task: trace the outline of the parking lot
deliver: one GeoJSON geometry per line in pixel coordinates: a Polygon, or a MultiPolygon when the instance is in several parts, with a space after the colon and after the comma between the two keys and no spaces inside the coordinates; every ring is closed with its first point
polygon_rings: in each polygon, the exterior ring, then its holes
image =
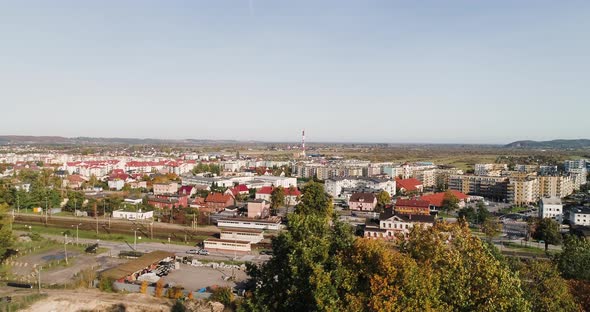
{"type": "Polygon", "coordinates": [[[173,270],[166,276],[162,278],[162,282],[170,284],[171,283],[182,286],[186,289],[195,291],[200,289],[217,285],[218,286],[223,286],[234,287],[236,283],[247,279],[246,273],[240,270],[234,270],[235,282],[227,279],[232,276],[232,270],[226,268],[196,267],[189,264],[181,264],[179,270],[173,270]]]}

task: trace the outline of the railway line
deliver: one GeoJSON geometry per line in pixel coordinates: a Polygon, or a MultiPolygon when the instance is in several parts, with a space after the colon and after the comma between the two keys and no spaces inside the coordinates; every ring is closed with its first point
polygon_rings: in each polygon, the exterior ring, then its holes
{"type": "Polygon", "coordinates": [[[14,223],[28,225],[40,225],[55,228],[65,228],[70,229],[78,224],[80,230],[91,231],[95,231],[99,234],[119,234],[134,235],[135,229],[138,235],[153,239],[161,239],[179,242],[192,241],[200,242],[207,237],[214,237],[218,232],[215,227],[209,226],[195,229],[184,226],[157,222],[146,222],[126,220],[118,220],[101,218],[95,219],[96,218],[51,216],[22,214],[15,214],[14,219],[14,223]]]}

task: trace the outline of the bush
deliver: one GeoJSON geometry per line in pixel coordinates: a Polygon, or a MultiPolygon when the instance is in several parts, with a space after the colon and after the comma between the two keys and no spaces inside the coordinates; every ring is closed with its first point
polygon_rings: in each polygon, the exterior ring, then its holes
{"type": "Polygon", "coordinates": [[[232,302],[234,298],[234,296],[230,287],[219,287],[215,289],[214,289],[209,299],[210,301],[214,301],[219,302],[227,306],[231,305],[232,302]]]}
{"type": "Polygon", "coordinates": [[[113,286],[114,280],[111,278],[101,277],[99,283],[99,288],[101,291],[108,292],[116,292],[113,286]]]}

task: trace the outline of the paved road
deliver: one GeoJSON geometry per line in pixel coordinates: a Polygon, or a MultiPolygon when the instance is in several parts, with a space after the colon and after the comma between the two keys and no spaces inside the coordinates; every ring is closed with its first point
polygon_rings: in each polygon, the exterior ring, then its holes
{"type": "MultiPolygon", "coordinates": [[[[191,249],[197,249],[199,248],[188,244],[186,245],[158,243],[148,243],[138,242],[137,245],[136,250],[142,252],[149,252],[159,250],[171,252],[176,254],[179,256],[190,256],[185,252],[191,249]]],[[[133,251],[133,242],[128,243],[122,242],[107,241],[92,239],[79,239],[79,243],[86,244],[93,244],[98,242],[100,247],[109,249],[108,256],[117,256],[122,251],[133,251]]],[[[248,254],[238,253],[235,256],[235,260],[240,261],[245,261],[257,263],[261,263],[269,260],[271,256],[265,255],[260,255],[254,252],[248,254]]],[[[204,256],[191,254],[192,258],[211,260],[234,260],[234,252],[211,252],[210,255],[204,256]]],[[[44,237],[56,240],[63,240],[63,236],[49,235],[43,234],[44,237]]],[[[75,238],[70,240],[70,243],[75,243],[75,238]]]]}

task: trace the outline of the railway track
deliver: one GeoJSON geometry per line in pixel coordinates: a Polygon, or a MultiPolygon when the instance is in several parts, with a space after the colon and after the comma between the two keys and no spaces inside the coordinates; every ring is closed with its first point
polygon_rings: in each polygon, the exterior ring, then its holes
{"type": "Polygon", "coordinates": [[[98,226],[98,234],[122,234],[133,235],[135,228],[140,236],[156,239],[160,239],[183,242],[186,241],[202,241],[202,237],[215,237],[219,232],[213,228],[197,229],[197,230],[183,226],[170,224],[165,224],[154,222],[152,226],[150,223],[144,222],[125,220],[110,220],[98,217],[98,220],[93,218],[82,218],[66,217],[46,216],[20,214],[15,216],[14,223],[18,224],[33,225],[39,225],[56,228],[64,228],[71,229],[80,224],[79,229],[87,231],[96,231],[98,226]]]}

